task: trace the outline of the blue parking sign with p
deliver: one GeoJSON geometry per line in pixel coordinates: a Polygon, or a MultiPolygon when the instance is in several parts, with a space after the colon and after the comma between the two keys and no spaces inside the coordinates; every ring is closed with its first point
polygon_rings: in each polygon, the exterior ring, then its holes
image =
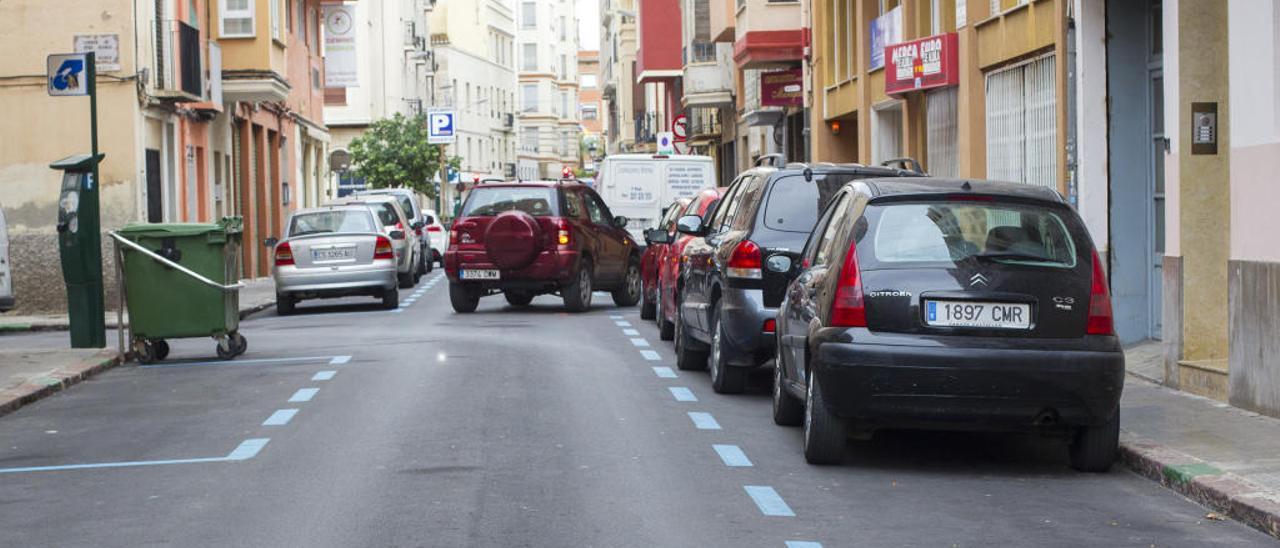
{"type": "Polygon", "coordinates": [[[432,144],[439,144],[452,143],[456,142],[455,113],[452,111],[429,111],[427,115],[428,133],[428,142],[432,144]]]}
{"type": "Polygon", "coordinates": [[[82,53],[62,54],[49,55],[47,59],[47,84],[49,96],[83,96],[89,93],[87,66],[87,55],[82,53]]]}

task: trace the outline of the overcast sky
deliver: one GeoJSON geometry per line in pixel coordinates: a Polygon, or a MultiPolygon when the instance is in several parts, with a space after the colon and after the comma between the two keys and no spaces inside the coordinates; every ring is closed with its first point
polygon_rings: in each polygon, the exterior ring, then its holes
{"type": "Polygon", "coordinates": [[[585,51],[598,50],[599,46],[600,31],[598,13],[599,4],[598,0],[577,0],[577,16],[579,20],[579,33],[580,49],[585,51]]]}

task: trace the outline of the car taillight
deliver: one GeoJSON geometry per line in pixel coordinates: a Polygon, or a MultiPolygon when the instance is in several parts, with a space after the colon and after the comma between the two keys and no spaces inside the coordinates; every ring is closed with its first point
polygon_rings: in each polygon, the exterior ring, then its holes
{"type": "Polygon", "coordinates": [[[423,233],[421,228],[419,227],[414,230],[416,236],[417,236],[421,237],[423,233]]]}
{"type": "Polygon", "coordinates": [[[294,265],[295,263],[290,245],[288,242],[280,242],[275,249],[275,266],[283,266],[294,265]]]}
{"type": "Polygon", "coordinates": [[[558,233],[557,231],[557,243],[560,245],[569,245],[571,242],[571,225],[566,221],[560,218],[557,222],[558,233]]]}
{"type": "Polygon", "coordinates": [[[772,333],[776,332],[776,319],[772,318],[765,320],[762,331],[766,333],[772,333]]]}
{"type": "Polygon", "coordinates": [[[838,285],[831,309],[830,325],[841,327],[866,327],[866,315],[864,303],[862,283],[858,264],[855,244],[851,243],[839,276],[838,285]]]}
{"type": "Polygon", "coordinates": [[[441,226],[428,226],[427,229],[428,232],[442,232],[443,230],[441,226]]]}
{"type": "Polygon", "coordinates": [[[730,257],[726,271],[727,275],[731,277],[757,279],[762,278],[761,263],[762,265],[761,251],[758,245],[749,240],[743,240],[735,248],[730,257]]]}
{"type": "Polygon", "coordinates": [[[1093,335],[1114,335],[1114,325],[1112,308],[1107,280],[1098,255],[1095,249],[1093,253],[1092,276],[1087,325],[1087,333],[1093,335]]]}
{"type": "Polygon", "coordinates": [[[391,260],[395,259],[393,246],[391,240],[384,236],[378,236],[375,244],[374,259],[376,260],[380,260],[384,259],[391,260]]]}

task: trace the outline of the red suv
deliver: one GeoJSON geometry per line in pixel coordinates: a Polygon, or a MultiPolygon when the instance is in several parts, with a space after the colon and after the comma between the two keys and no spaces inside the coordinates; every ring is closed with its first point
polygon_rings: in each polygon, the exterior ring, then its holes
{"type": "Polygon", "coordinates": [[[512,306],[525,306],[540,294],[559,294],[570,311],[584,311],[590,307],[593,292],[597,289],[611,291],[615,303],[620,306],[633,306],[641,299],[640,251],[625,229],[626,217],[613,217],[608,208],[594,190],[575,181],[484,183],[469,191],[461,212],[452,225],[450,243],[444,257],[444,266],[449,279],[451,303],[456,312],[473,312],[481,297],[501,293],[512,306]]]}

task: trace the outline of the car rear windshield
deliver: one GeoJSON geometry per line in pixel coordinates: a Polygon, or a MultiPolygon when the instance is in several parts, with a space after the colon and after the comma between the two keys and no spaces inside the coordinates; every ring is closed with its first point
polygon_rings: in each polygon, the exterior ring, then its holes
{"type": "Polygon", "coordinates": [[[379,219],[385,227],[398,224],[400,220],[395,208],[391,203],[385,202],[378,202],[370,205],[376,210],[379,219]]]}
{"type": "Polygon", "coordinates": [[[495,216],[506,211],[522,211],[536,217],[556,215],[558,210],[557,203],[557,193],[555,189],[546,187],[481,187],[471,190],[462,213],[463,216],[495,216]]]}
{"type": "Polygon", "coordinates": [[[874,224],[874,260],[878,263],[945,263],[949,265],[968,260],[990,261],[998,263],[1063,268],[1074,268],[1077,260],[1076,246],[1064,219],[1052,209],[1030,205],[990,202],[940,202],[895,204],[875,207],[879,212],[874,224]]]}
{"type": "Polygon", "coordinates": [[[412,200],[408,196],[402,195],[397,195],[396,197],[398,200],[401,208],[406,216],[412,217],[414,212],[412,200]]]}
{"type": "Polygon", "coordinates": [[[303,213],[295,215],[290,223],[289,236],[300,236],[321,233],[360,233],[377,232],[373,217],[367,209],[345,209],[337,210],[303,213]]]}
{"type": "Polygon", "coordinates": [[[774,182],[765,205],[765,227],[775,230],[807,234],[811,232],[821,212],[840,188],[849,182],[864,177],[853,173],[835,173],[823,174],[815,173],[812,182],[807,181],[800,175],[783,176],[774,182]]]}

